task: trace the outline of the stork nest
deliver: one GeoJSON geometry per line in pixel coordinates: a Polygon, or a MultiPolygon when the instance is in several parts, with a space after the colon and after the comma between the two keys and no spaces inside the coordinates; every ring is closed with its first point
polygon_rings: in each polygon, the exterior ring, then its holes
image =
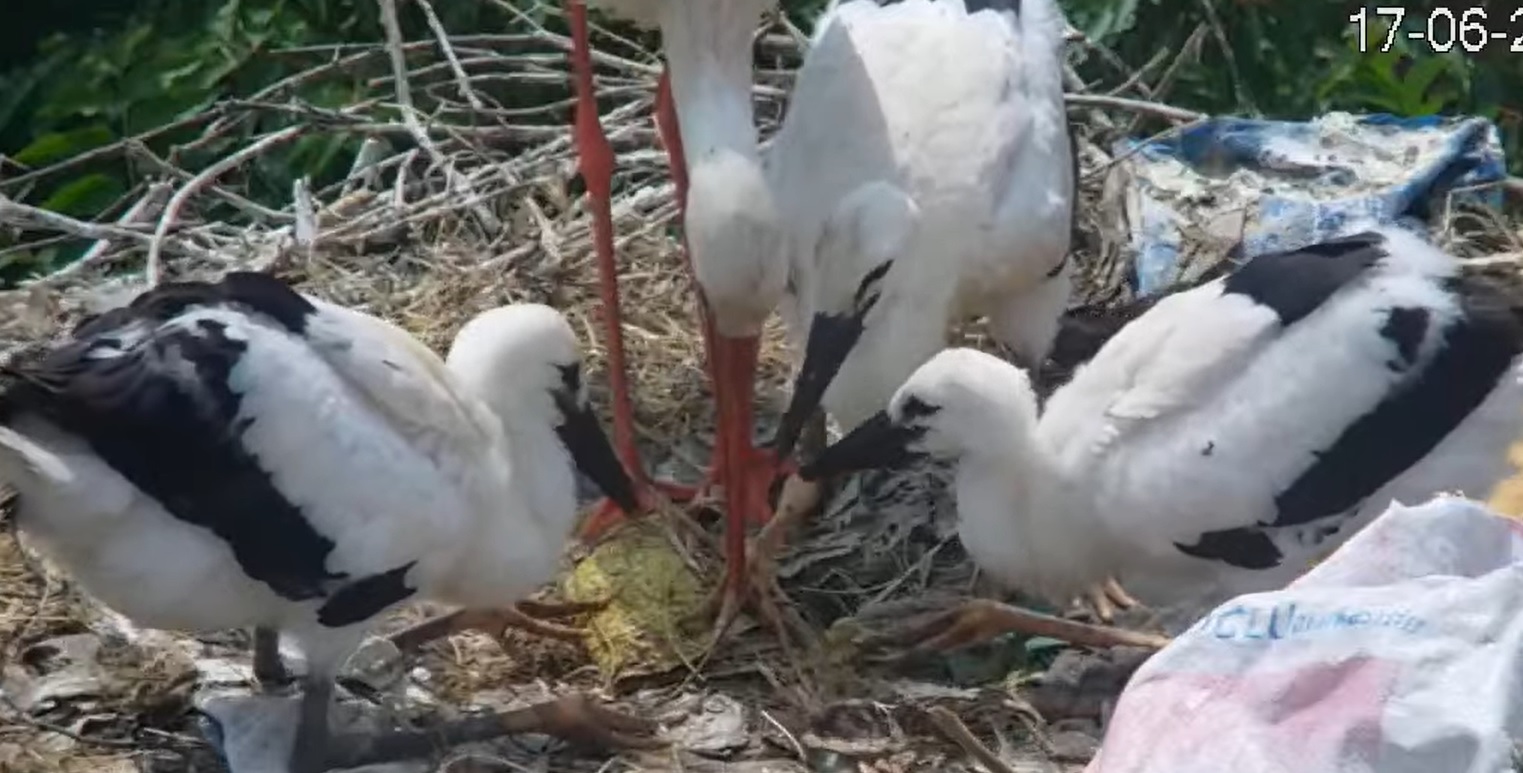
{"type": "MultiPolygon", "coordinates": [[[[0,292],[0,352],[57,337],[82,315],[122,303],[150,280],[212,278],[234,268],[273,271],[308,292],[392,320],[441,353],[465,319],[503,303],[535,301],[562,309],[584,340],[594,401],[607,412],[605,337],[586,197],[579,194],[567,99],[508,109],[490,102],[478,84],[501,78],[567,83],[564,38],[526,21],[523,35],[445,37],[348,49],[302,74],[188,120],[204,132],[186,147],[221,143],[255,121],[270,128],[204,168],[172,170],[88,223],[24,204],[35,181],[72,173],[104,155],[138,153],[139,137],[0,182],[0,220],[22,245],[89,242],[86,258],[19,288],[0,292]],[[238,169],[288,141],[341,133],[363,135],[365,143],[348,178],[316,190],[299,185],[290,204],[274,210],[239,194],[238,169]],[[376,97],[337,111],[290,101],[291,85],[352,77],[356,68],[383,63],[390,52],[409,69],[370,81],[376,97]],[[466,71],[451,62],[465,55],[491,64],[466,71]]],[[[430,692],[446,704],[491,703],[502,694],[587,688],[611,689],[628,710],[675,716],[676,750],[654,757],[624,756],[624,769],[718,769],[715,758],[745,770],[801,770],[857,761],[874,770],[974,770],[972,757],[935,707],[952,706],[986,738],[1023,738],[1007,750],[1008,764],[1078,771],[1085,759],[1021,710],[1010,674],[1042,664],[1039,648],[948,662],[942,669],[977,685],[968,689],[915,681],[852,662],[853,617],[869,608],[894,616],[918,599],[929,605],[966,592],[974,573],[951,535],[946,498],[927,469],[924,504],[907,515],[880,518],[871,505],[898,483],[868,480],[794,537],[779,575],[808,639],[783,645],[766,625],[745,625],[713,660],[651,641],[649,620],[625,609],[603,629],[630,649],[598,653],[599,673],[581,648],[509,633],[507,650],[483,635],[465,633],[431,647],[424,660],[430,692]]],[[[14,771],[191,770],[204,753],[190,736],[185,666],[122,632],[8,536],[0,536],[0,656],[10,676],[0,684],[0,767],[14,771]],[[17,684],[37,682],[49,669],[35,654],[70,634],[99,634],[112,684],[46,704],[20,705],[17,684]]],[[[625,338],[643,456],[655,474],[694,481],[712,441],[713,402],[703,367],[694,288],[680,251],[673,187],[651,121],[659,59],[622,36],[596,39],[604,125],[618,155],[613,207],[625,338]]],[[[1128,231],[1108,147],[1143,121],[1184,124],[1190,112],[1160,104],[1142,74],[1118,66],[1112,85],[1093,84],[1091,93],[1130,88],[1146,98],[1078,101],[1072,109],[1082,166],[1073,251],[1082,273],[1073,321],[1102,338],[1139,310],[1126,285],[1128,231]]],[[[673,517],[635,531],[643,541],[568,576],[567,592],[620,584],[618,572],[665,571],[652,588],[697,587],[681,574],[709,572],[716,558],[707,541],[673,517]]],[[[801,53],[797,30],[784,23],[760,37],[756,108],[764,139],[775,130],[801,53]]],[[[1523,252],[1521,233],[1496,213],[1454,209],[1441,225],[1446,245],[1467,255],[1523,252]]],[[[776,319],[764,334],[757,389],[759,422],[770,425],[784,403],[790,359],[776,319]]],[[[1226,258],[1226,247],[1203,240],[1186,260],[1203,271],[1226,258]]],[[[595,770],[601,759],[557,753],[538,770],[595,770]]],[[[541,753],[494,747],[506,770],[541,753]]],[[[238,652],[245,642],[207,639],[204,646],[238,652]]],[[[977,324],[964,333],[971,346],[990,346],[977,324]]]]}

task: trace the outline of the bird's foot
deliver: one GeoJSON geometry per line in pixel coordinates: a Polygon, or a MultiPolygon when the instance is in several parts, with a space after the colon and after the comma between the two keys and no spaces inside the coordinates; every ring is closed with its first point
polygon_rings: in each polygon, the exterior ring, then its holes
{"type": "Polygon", "coordinates": [[[930,619],[910,626],[903,631],[873,637],[865,644],[869,647],[896,646],[905,649],[904,656],[938,653],[988,640],[1006,633],[1015,632],[1058,639],[1078,645],[1099,648],[1122,646],[1161,648],[1170,641],[1167,637],[1105,626],[1090,625],[1034,612],[987,599],[972,599],[952,610],[935,614],[930,619]]]}
{"type": "Polygon", "coordinates": [[[414,651],[427,642],[464,630],[476,630],[486,633],[506,648],[506,633],[509,628],[517,628],[542,637],[571,642],[582,641],[586,632],[582,629],[551,622],[545,618],[559,618],[587,614],[607,607],[608,601],[553,603],[526,600],[505,608],[495,609],[463,609],[427,620],[391,635],[390,641],[401,652],[414,651]]]}
{"type": "Polygon", "coordinates": [[[743,610],[752,610],[762,622],[775,632],[786,656],[797,666],[796,646],[811,647],[817,639],[807,623],[775,580],[775,565],[769,557],[747,564],[751,568],[739,583],[725,582],[707,599],[700,614],[711,617],[713,622],[703,657],[708,658],[716,651],[743,610]]]}
{"type": "Polygon", "coordinates": [[[732,471],[719,464],[718,453],[703,487],[706,494],[715,489],[727,489],[738,485],[744,493],[739,505],[742,513],[730,516],[734,521],[759,526],[767,525],[774,518],[773,494],[784,480],[796,472],[798,466],[790,460],[779,461],[771,449],[750,447],[749,443],[732,471]]]}
{"type": "Polygon", "coordinates": [[[466,716],[421,730],[398,730],[376,734],[349,734],[336,737],[327,754],[324,769],[346,769],[433,756],[442,747],[490,741],[504,736],[525,733],[543,733],[579,745],[611,750],[628,749],[654,750],[666,745],[657,735],[659,728],[655,722],[604,708],[583,695],[577,694],[516,710],[466,716]]]}
{"type": "Polygon", "coordinates": [[[1139,602],[1132,596],[1112,577],[1108,577],[1106,580],[1091,587],[1077,603],[1090,611],[1096,619],[1105,624],[1112,623],[1116,610],[1128,610],[1140,606],[1139,602]]]}
{"type": "MultiPolygon", "coordinates": [[[[468,619],[464,626],[490,635],[506,648],[506,635],[509,628],[516,628],[542,637],[571,642],[581,642],[586,634],[586,630],[551,622],[525,608],[523,601],[512,606],[490,610],[472,610],[467,613],[468,619]]],[[[554,618],[585,614],[607,607],[607,600],[599,602],[556,604],[539,604],[536,609],[550,612],[542,617],[554,618]]]]}
{"type": "MultiPolygon", "coordinates": [[[[605,498],[598,501],[577,530],[579,537],[584,543],[591,544],[596,542],[618,525],[630,517],[612,500],[605,498]]],[[[648,493],[641,487],[637,492],[638,501],[640,501],[642,511],[648,511],[648,493]]]]}
{"type": "MultiPolygon", "coordinates": [[[[708,480],[696,486],[657,479],[636,484],[636,494],[641,514],[653,512],[657,507],[657,495],[675,503],[697,502],[711,487],[708,480]]],[[[599,501],[589,512],[577,531],[580,540],[586,544],[595,544],[620,524],[629,520],[631,515],[623,512],[617,504],[606,498],[599,501]]]]}
{"type": "Polygon", "coordinates": [[[654,749],[666,745],[657,737],[658,725],[654,721],[605,708],[584,695],[576,694],[524,709],[529,726],[516,732],[538,731],[572,743],[603,749],[654,749]]]}
{"type": "MultiPolygon", "coordinates": [[[[791,460],[778,460],[772,449],[751,447],[748,443],[733,474],[743,476],[742,485],[749,484],[743,509],[747,522],[757,525],[767,524],[773,517],[772,494],[787,477],[797,472],[797,464],[791,460]]],[[[727,473],[717,445],[711,457],[709,467],[701,483],[695,487],[664,481],[653,481],[652,485],[674,502],[710,504],[724,502],[724,490],[730,486],[731,473],[727,473]]]]}
{"type": "Polygon", "coordinates": [[[797,473],[797,464],[791,459],[779,459],[771,449],[750,447],[742,456],[738,466],[738,474],[747,476],[748,503],[746,507],[747,522],[759,526],[764,526],[771,522],[775,514],[772,504],[774,492],[780,492],[780,486],[797,473]]]}
{"type": "MultiPolygon", "coordinates": [[[[779,463],[770,449],[753,449],[743,457],[738,473],[747,476],[745,483],[749,484],[742,509],[744,518],[748,523],[765,524],[772,518],[771,491],[782,477],[796,472],[796,465],[789,461],[779,463]]],[[[654,492],[674,503],[693,505],[711,505],[724,499],[716,490],[726,487],[727,481],[716,452],[712,465],[698,486],[657,479],[640,486],[637,492],[642,512],[651,512],[655,507],[654,492]]],[[[595,543],[629,517],[610,500],[599,500],[578,530],[580,538],[588,544],[595,543]]]]}
{"type": "Polygon", "coordinates": [[[748,543],[746,553],[746,567],[740,583],[725,582],[709,599],[705,607],[715,620],[711,635],[711,647],[717,645],[744,607],[752,607],[787,642],[790,636],[802,642],[810,642],[814,638],[810,628],[794,609],[776,580],[776,557],[792,527],[815,512],[820,500],[821,484],[789,474],[779,494],[774,517],[748,543]]]}

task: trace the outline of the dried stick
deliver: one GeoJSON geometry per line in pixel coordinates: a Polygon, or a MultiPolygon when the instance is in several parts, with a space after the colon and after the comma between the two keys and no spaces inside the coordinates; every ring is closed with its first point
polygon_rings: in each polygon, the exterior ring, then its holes
{"type": "MultiPolygon", "coordinates": [[[[541,25],[536,23],[521,10],[506,0],[489,0],[493,5],[523,21],[533,29],[535,38],[556,46],[566,51],[570,51],[572,46],[570,38],[550,31],[541,25]]],[[[622,57],[597,50],[593,48],[589,53],[592,61],[596,64],[615,67],[638,73],[654,79],[661,74],[661,66],[644,64],[622,57]]]]}
{"type": "MultiPolygon", "coordinates": [[[[378,0],[387,41],[387,48],[395,81],[396,95],[404,124],[417,143],[444,169],[448,186],[458,188],[467,200],[477,199],[468,180],[462,179],[454,168],[440,152],[422,126],[415,108],[409,83],[400,25],[398,18],[396,0],[378,0]]],[[[495,232],[501,229],[501,223],[484,204],[477,202],[469,208],[487,230],[495,232]]]]}
{"type": "Polygon", "coordinates": [[[316,239],[317,229],[317,218],[307,176],[296,178],[292,185],[292,204],[295,217],[293,236],[297,245],[305,250],[309,259],[316,239]]]}
{"type": "Polygon", "coordinates": [[[1169,58],[1171,51],[1166,48],[1161,48],[1155,55],[1129,75],[1127,79],[1117,86],[1106,91],[1108,95],[1119,95],[1128,90],[1134,88],[1145,98],[1153,97],[1153,92],[1148,86],[1145,80],[1152,72],[1156,68],[1169,58]]]}
{"type": "MultiPolygon", "coordinates": [[[[169,198],[172,188],[168,183],[160,182],[151,185],[146,193],[125,213],[117,221],[117,225],[147,224],[161,213],[169,198]]],[[[52,280],[73,274],[91,264],[115,244],[114,240],[108,238],[96,241],[77,261],[50,275],[45,279],[52,280]]]]}
{"type": "Polygon", "coordinates": [[[342,193],[347,194],[356,188],[372,188],[379,184],[379,165],[387,156],[388,151],[387,144],[378,137],[369,136],[362,142],[343,184],[342,193]]]}
{"type": "Polygon", "coordinates": [[[157,286],[161,279],[162,271],[160,254],[165,235],[183,207],[190,197],[221,175],[271,148],[292,140],[301,135],[306,128],[302,126],[292,126],[266,136],[237,152],[222,159],[203,170],[177,190],[169,202],[160,218],[149,242],[145,273],[149,288],[157,286]]]}
{"type": "MultiPolygon", "coordinates": [[[[1184,69],[1185,62],[1198,61],[1207,31],[1207,24],[1203,23],[1196,26],[1179,50],[1177,55],[1151,89],[1151,99],[1156,101],[1166,99],[1175,82],[1184,69]]],[[[1123,130],[1128,135],[1135,133],[1144,116],[1137,113],[1123,130]]]]}
{"type": "Polygon", "coordinates": [[[187,117],[128,138],[86,151],[42,168],[33,170],[0,182],[0,188],[12,190],[26,183],[41,179],[92,161],[108,158],[122,153],[134,143],[143,143],[161,135],[209,121],[215,117],[214,111],[187,117]]]}
{"type": "Polygon", "coordinates": [[[1245,106],[1250,113],[1255,116],[1261,115],[1246,84],[1243,79],[1234,53],[1223,24],[1216,10],[1213,0],[1200,0],[1200,4],[1205,12],[1208,22],[1225,59],[1236,99],[1239,104],[1245,106]]]}
{"type": "Polygon", "coordinates": [[[75,237],[96,240],[119,238],[145,242],[150,237],[146,234],[117,226],[82,221],[57,213],[17,202],[0,193],[0,222],[21,226],[38,225],[57,232],[67,233],[75,237]]]}
{"type": "Polygon", "coordinates": [[[462,66],[450,42],[448,34],[428,0],[415,0],[423,11],[428,24],[438,41],[439,46],[453,73],[460,92],[473,109],[483,109],[484,104],[471,87],[470,80],[462,66]]]}
{"type": "Polygon", "coordinates": [[[1159,103],[1107,95],[1066,93],[1065,98],[1067,103],[1071,105],[1120,109],[1140,113],[1152,115],[1178,123],[1197,121],[1207,117],[1203,113],[1159,103]]]}
{"type": "MultiPolygon", "coordinates": [[[[217,185],[211,185],[206,189],[211,193],[226,201],[236,207],[273,222],[287,222],[291,219],[289,214],[268,208],[237,193],[217,185]]],[[[128,155],[138,157],[163,173],[184,180],[193,179],[193,174],[170,163],[153,152],[147,145],[140,142],[131,142],[128,148],[128,155]]]]}
{"type": "Polygon", "coordinates": [[[1013,769],[976,737],[959,718],[948,709],[942,706],[934,706],[927,712],[934,725],[946,736],[975,759],[992,773],[1016,773],[1013,769]]]}

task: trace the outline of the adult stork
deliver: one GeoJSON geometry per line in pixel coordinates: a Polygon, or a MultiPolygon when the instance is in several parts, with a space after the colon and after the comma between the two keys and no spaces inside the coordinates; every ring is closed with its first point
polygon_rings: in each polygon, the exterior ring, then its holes
{"type": "MultiPolygon", "coordinates": [[[[949,328],[968,317],[987,316],[994,336],[1026,364],[1040,365],[1052,347],[1071,289],[1072,265],[1068,258],[1077,163],[1064,108],[1062,72],[1065,21],[1054,0],[909,0],[887,5],[871,0],[847,0],[827,7],[798,78],[787,116],[766,159],[772,189],[791,239],[790,291],[782,302],[790,336],[803,357],[777,436],[776,453],[788,457],[805,426],[821,407],[848,431],[880,410],[912,371],[945,346],[949,328]]],[[[805,510],[791,507],[753,546],[755,566],[768,566],[788,524],[805,510]]]]}
{"type": "Polygon", "coordinates": [[[1070,238],[1076,165],[1064,107],[1062,72],[1065,21],[1054,0],[912,0],[882,5],[872,0],[848,0],[831,6],[816,27],[816,39],[800,71],[787,118],[768,157],[775,195],[798,244],[814,246],[793,251],[792,287],[783,312],[792,337],[804,353],[790,404],[778,432],[777,452],[790,453],[807,418],[820,406],[848,431],[881,409],[912,371],[945,346],[949,327],[967,317],[988,316],[992,333],[1024,362],[1039,366],[1050,349],[1071,290],[1070,238]]]}
{"type": "MultiPolygon", "coordinates": [[[[490,310],[463,326],[445,363],[400,329],[382,320],[305,295],[267,274],[231,273],[217,283],[185,282],[152,288],[125,306],[84,321],[60,345],[36,347],[0,369],[0,476],[21,492],[18,528],[105,604],[149,627],[198,632],[245,626],[256,628],[255,671],[263,681],[282,676],[275,634],[289,635],[306,655],[301,718],[290,762],[293,773],[313,773],[371,749],[330,744],[326,723],[335,674],[375,618],[409,599],[431,598],[477,610],[511,605],[552,575],[577,513],[573,461],[617,501],[633,508],[633,489],[588,404],[577,341],[564,317],[549,307],[525,304],[490,310]]],[[[575,701],[525,716],[545,720],[546,730],[618,743],[633,721],[575,701]]],[[[462,623],[493,617],[483,613],[455,618],[462,623]]]]}
{"type": "MultiPolygon", "coordinates": [[[[1026,373],[999,358],[967,349],[945,350],[916,371],[881,411],[803,468],[805,477],[900,463],[921,454],[957,460],[955,486],[963,545],[978,565],[1006,584],[1062,602],[1115,576],[1142,600],[1188,614],[1233,595],[1282,587],[1396,500],[1410,502],[1453,490],[1482,500],[1510,471],[1505,452],[1523,427],[1522,310],[1516,294],[1403,229],[1386,227],[1254,259],[1222,278],[1164,299],[1121,330],[1050,399],[1041,416],[1026,373]]],[[[1010,629],[1052,632],[1052,619],[978,601],[922,630],[926,646],[948,646],[1010,629]]],[[[1126,638],[1084,631],[1091,644],[1126,638]]]]}
{"type": "MultiPolygon", "coordinates": [[[[762,15],[776,0],[596,0],[598,5],[638,23],[660,28],[666,60],[657,100],[657,123],[670,160],[682,214],[688,263],[700,290],[700,318],[717,408],[717,439],[706,484],[696,489],[660,484],[677,498],[687,498],[715,483],[724,489],[727,572],[721,609],[734,609],[743,577],[746,522],[764,522],[771,516],[766,496],[778,470],[774,455],[755,448],[752,436],[752,404],[759,337],[763,323],[782,296],[788,272],[783,233],[760,159],[751,99],[752,39],[762,15]]],[[[631,402],[625,372],[610,206],[613,154],[600,125],[594,90],[584,0],[567,0],[577,101],[575,137],[593,219],[609,355],[615,445],[642,492],[649,483],[635,445],[631,402]]],[[[607,504],[584,526],[584,535],[595,535],[611,523],[618,513],[607,504]]]]}

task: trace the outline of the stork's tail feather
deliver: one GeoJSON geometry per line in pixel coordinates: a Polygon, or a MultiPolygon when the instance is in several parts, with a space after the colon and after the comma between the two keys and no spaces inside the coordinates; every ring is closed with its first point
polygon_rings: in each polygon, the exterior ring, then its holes
{"type": "Polygon", "coordinates": [[[24,486],[26,481],[38,479],[55,482],[63,482],[70,478],[69,470],[65,462],[52,452],[9,427],[0,426],[0,481],[8,482],[19,488],[24,486]]]}

